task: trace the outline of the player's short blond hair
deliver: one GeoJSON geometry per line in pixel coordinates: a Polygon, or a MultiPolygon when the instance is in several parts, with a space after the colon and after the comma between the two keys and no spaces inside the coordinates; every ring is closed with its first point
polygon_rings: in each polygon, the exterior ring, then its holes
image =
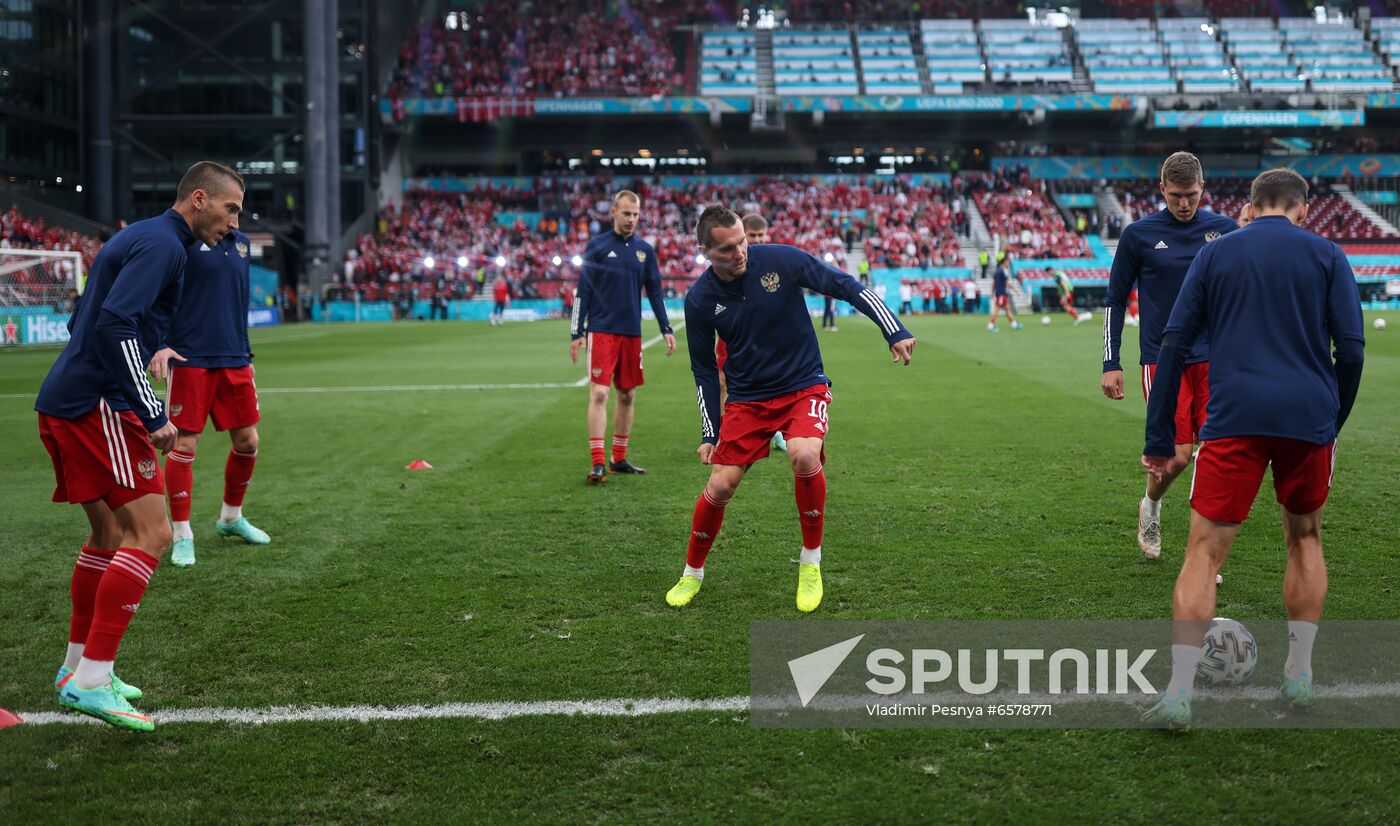
{"type": "Polygon", "coordinates": [[[743,216],[742,221],[746,232],[766,230],[769,225],[766,219],[761,215],[757,213],[750,213],[743,216]]]}
{"type": "Polygon", "coordinates": [[[1254,210],[1273,208],[1294,209],[1306,203],[1309,187],[1307,181],[1293,169],[1279,168],[1266,171],[1257,176],[1251,184],[1250,202],[1254,210]]]}
{"type": "Polygon", "coordinates": [[[633,200],[640,206],[640,196],[634,191],[624,189],[616,193],[612,201],[613,208],[617,207],[622,200],[633,200]]]}
{"type": "Polygon", "coordinates": [[[1163,162],[1160,172],[1160,179],[1162,184],[1176,184],[1186,186],[1204,182],[1202,165],[1198,158],[1190,152],[1178,151],[1170,156],[1163,162]]]}

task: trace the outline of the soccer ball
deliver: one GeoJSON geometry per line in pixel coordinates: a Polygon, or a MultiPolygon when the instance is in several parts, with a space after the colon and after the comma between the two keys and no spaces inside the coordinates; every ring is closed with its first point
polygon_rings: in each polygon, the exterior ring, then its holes
{"type": "Polygon", "coordinates": [[[1202,657],[1197,666],[1197,674],[1209,684],[1219,686],[1237,685],[1245,681],[1255,670],[1257,663],[1257,644],[1251,633],[1239,621],[1223,618],[1214,618],[1202,642],[1202,657]]]}
{"type": "Polygon", "coordinates": [[[1078,317],[1080,321],[1088,321],[1093,319],[1093,312],[1086,311],[1078,317]]]}
{"type": "Polygon", "coordinates": [[[1374,321],[1373,325],[1376,330],[1384,330],[1386,327],[1386,319],[1377,317],[1374,321]]]}
{"type": "Polygon", "coordinates": [[[1041,319],[1041,324],[1044,326],[1049,326],[1052,322],[1052,318],[1048,315],[1043,315],[1041,319]]]}

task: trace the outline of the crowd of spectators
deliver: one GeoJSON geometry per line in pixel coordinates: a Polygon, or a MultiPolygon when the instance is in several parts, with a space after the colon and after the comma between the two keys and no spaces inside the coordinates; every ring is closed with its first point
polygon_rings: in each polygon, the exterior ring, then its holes
{"type": "Polygon", "coordinates": [[[1062,216],[1047,194],[1044,180],[1033,179],[1024,168],[1002,168],[991,174],[972,178],[970,189],[997,249],[1013,253],[1019,258],[1070,258],[1087,257],[1092,254],[1084,237],[1067,226],[1062,216]]]}
{"type": "MultiPolygon", "coordinates": [[[[0,214],[0,260],[6,250],[75,251],[81,253],[85,271],[101,248],[101,241],[96,238],[57,226],[49,226],[43,219],[26,216],[13,204],[8,211],[0,214]]],[[[59,304],[68,301],[68,292],[76,287],[77,274],[70,260],[55,260],[38,266],[22,268],[6,277],[8,292],[0,301],[31,304],[48,303],[59,304]]]]}
{"type": "Polygon", "coordinates": [[[489,0],[451,29],[440,15],[411,29],[401,49],[387,92],[391,99],[414,97],[500,97],[504,98],[665,95],[684,83],[671,40],[672,29],[683,23],[713,19],[709,4],[701,0],[613,0],[602,9],[588,0],[556,0],[550,3],[517,3],[489,0]]]}
{"type": "Polygon", "coordinates": [[[541,177],[531,191],[485,189],[460,193],[415,192],[407,195],[401,208],[387,207],[382,212],[376,232],[362,236],[347,255],[337,276],[339,292],[369,300],[390,298],[410,289],[421,299],[445,289],[454,297],[471,298],[500,276],[509,280],[516,296],[552,298],[578,278],[577,257],[591,237],[610,228],[611,197],[618,189],[632,188],[642,199],[642,219],[637,233],[654,245],[667,294],[682,295],[707,266],[692,231],[695,219],[706,204],[725,203],[741,214],[757,212],[769,220],[771,242],[795,245],[840,268],[847,267],[847,246],[864,241],[871,266],[957,266],[962,264],[958,235],[968,230],[964,196],[950,188],[914,184],[906,179],[820,181],[809,177],[786,178],[760,177],[742,185],[698,178],[682,188],[645,180],[625,184],[606,177],[541,177]]]}

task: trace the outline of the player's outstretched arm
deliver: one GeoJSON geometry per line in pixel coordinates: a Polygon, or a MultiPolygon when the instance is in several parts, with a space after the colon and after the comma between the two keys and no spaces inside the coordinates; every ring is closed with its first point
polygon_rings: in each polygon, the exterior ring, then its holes
{"type": "Polygon", "coordinates": [[[872,320],[880,330],[890,347],[896,362],[901,361],[908,365],[913,347],[913,336],[872,290],[864,287],[853,276],[826,264],[810,254],[794,250],[794,254],[802,257],[799,272],[802,285],[825,295],[844,300],[872,320]],[[896,344],[905,340],[910,340],[908,347],[896,352],[896,344]]]}

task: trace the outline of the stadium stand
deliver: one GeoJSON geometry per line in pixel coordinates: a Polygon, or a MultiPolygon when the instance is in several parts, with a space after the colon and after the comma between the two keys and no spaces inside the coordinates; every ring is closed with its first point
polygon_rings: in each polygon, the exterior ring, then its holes
{"type": "Polygon", "coordinates": [[[772,37],[775,90],[780,95],[852,95],[860,93],[859,82],[850,33],[846,28],[831,30],[776,31],[772,37]]]}
{"type": "Polygon", "coordinates": [[[411,30],[401,50],[387,91],[390,98],[459,96],[546,97],[616,95],[643,96],[666,94],[683,85],[670,39],[672,29],[684,22],[712,19],[708,6],[703,0],[637,0],[599,12],[595,4],[580,0],[560,0],[543,8],[491,0],[483,5],[470,29],[449,30],[440,16],[411,30]]]}
{"type": "Polygon", "coordinates": [[[923,20],[919,25],[926,69],[937,94],[956,94],[963,92],[963,84],[983,84],[987,79],[986,60],[982,53],[980,42],[972,20],[923,20]]]}
{"type": "Polygon", "coordinates": [[[1086,240],[1067,226],[1063,217],[1044,191],[1044,182],[1033,180],[1023,171],[1001,170],[991,176],[973,176],[970,188],[979,211],[989,231],[1003,242],[998,247],[1013,253],[1019,258],[1079,258],[1093,255],[1086,240]]]}
{"type": "Polygon", "coordinates": [[[866,94],[920,94],[923,90],[909,32],[901,29],[861,29],[856,35],[863,82],[866,94]]]}
{"type": "Polygon", "coordinates": [[[1058,28],[1033,26],[1026,19],[983,19],[977,24],[985,51],[990,78],[993,83],[1020,84],[1037,84],[1049,88],[1068,87],[1074,78],[1070,57],[1064,37],[1058,28]]]}
{"type": "MultiPolygon", "coordinates": [[[[441,278],[456,297],[470,297],[499,273],[508,277],[526,297],[551,298],[578,273],[571,260],[592,236],[609,228],[609,196],[622,185],[607,178],[539,178],[531,190],[480,189],[469,193],[412,192],[406,196],[402,210],[385,209],[376,232],[362,236],[343,262],[339,277],[342,289],[373,301],[411,289],[421,299],[441,278]],[[535,209],[544,194],[563,207],[563,217],[534,215],[527,222],[522,211],[535,209]]],[[[707,264],[696,259],[692,221],[706,203],[727,203],[740,212],[762,212],[769,220],[772,241],[795,245],[844,268],[849,244],[863,241],[872,265],[922,267],[962,265],[959,234],[968,231],[963,198],[949,187],[914,183],[898,178],[860,181],[828,180],[800,176],[788,178],[755,178],[745,184],[711,182],[699,177],[680,188],[645,182],[631,183],[644,202],[642,233],[656,247],[665,287],[673,294],[683,293],[707,264]]]]}
{"type": "Polygon", "coordinates": [[[1216,40],[1214,27],[1204,18],[1159,19],[1157,26],[1168,63],[1183,93],[1235,92],[1240,90],[1240,80],[1238,72],[1227,56],[1220,41],[1216,40]]]}
{"type": "Polygon", "coordinates": [[[1168,67],[1166,54],[1149,19],[1121,19],[1117,20],[1080,20],[1076,34],[1078,49],[1095,92],[1111,94],[1157,94],[1177,92],[1177,85],[1168,67]]]}
{"type": "Polygon", "coordinates": [[[701,70],[699,91],[702,95],[751,97],[758,94],[758,69],[755,39],[753,32],[733,31],[709,31],[703,35],[701,45],[701,70]]]}

